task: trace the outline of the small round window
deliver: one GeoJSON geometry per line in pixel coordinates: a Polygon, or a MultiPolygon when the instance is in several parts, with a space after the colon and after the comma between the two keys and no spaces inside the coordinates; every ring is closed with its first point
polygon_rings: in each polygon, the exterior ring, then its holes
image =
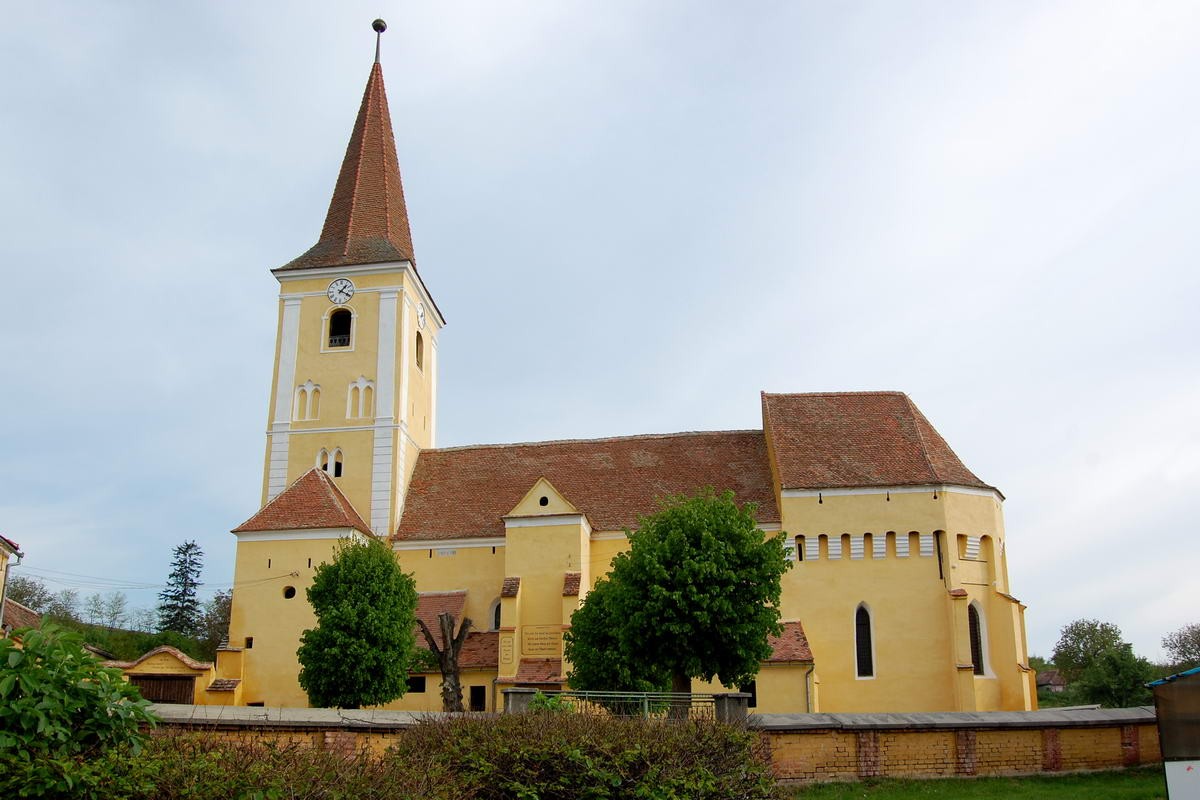
{"type": "Polygon", "coordinates": [[[547,496],[542,496],[539,500],[539,505],[544,507],[549,504],[549,500],[547,496]]]}
{"type": "Polygon", "coordinates": [[[296,588],[293,586],[286,586],[283,590],[283,597],[286,599],[291,599],[295,597],[296,593],[296,588]]]}

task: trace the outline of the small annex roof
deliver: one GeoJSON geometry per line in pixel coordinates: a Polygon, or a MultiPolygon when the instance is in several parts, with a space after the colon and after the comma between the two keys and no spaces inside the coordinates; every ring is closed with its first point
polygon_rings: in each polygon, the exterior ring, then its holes
{"type": "Polygon", "coordinates": [[[970,471],[904,392],[881,392],[858,392],[761,395],[764,426],[771,445],[781,489],[815,489],[946,484],[995,490],[970,471]]]}
{"type": "Polygon", "coordinates": [[[14,554],[20,553],[20,545],[0,533],[0,547],[3,547],[14,554]]]}
{"type": "Polygon", "coordinates": [[[511,679],[502,679],[497,682],[521,684],[560,684],[565,683],[565,677],[562,673],[562,659],[548,658],[521,658],[516,675],[511,679]]]}
{"type": "MultiPolygon", "coordinates": [[[[439,614],[447,612],[451,614],[457,627],[463,617],[467,596],[466,590],[455,591],[419,593],[416,611],[417,619],[424,622],[436,639],[440,636],[439,614]]],[[[467,669],[495,668],[498,664],[498,632],[471,630],[464,641],[458,660],[460,668],[467,669]]],[[[428,650],[428,644],[418,628],[415,644],[422,649],[428,650]]]]}
{"type": "Polygon", "coordinates": [[[764,662],[769,663],[787,663],[792,662],[813,663],[813,655],[801,623],[797,621],[786,621],[781,623],[784,631],[778,636],[768,636],[768,643],[772,649],[772,654],[764,662]]]}
{"type": "MultiPolygon", "coordinates": [[[[438,619],[440,614],[449,612],[457,625],[463,614],[467,597],[467,591],[429,592],[419,594],[416,611],[416,618],[427,626],[436,636],[439,629],[438,619]]],[[[418,636],[418,642],[423,639],[418,636]]]]}
{"type": "Polygon", "coordinates": [[[168,654],[190,669],[201,671],[211,669],[214,665],[209,662],[201,662],[194,659],[175,647],[167,645],[162,645],[151,650],[132,661],[106,661],[103,665],[124,669],[131,669],[152,657],[161,654],[168,654]]]}
{"type": "Polygon", "coordinates": [[[328,528],[351,528],[368,535],[373,533],[326,471],[314,467],[303,475],[250,518],[234,529],[232,533],[328,528]]]}
{"type": "Polygon", "coordinates": [[[614,531],[637,526],[638,517],[655,512],[663,496],[694,493],[705,486],[733,490],[739,502],[756,502],[758,522],[765,524],[779,521],[764,439],[760,431],[699,432],[423,450],[418,457],[395,540],[410,540],[498,537],[505,536],[504,516],[517,505],[539,479],[545,479],[586,516],[594,530],[614,531]]]}
{"type": "Polygon", "coordinates": [[[32,609],[10,598],[5,598],[3,612],[3,618],[0,622],[0,627],[6,630],[13,630],[23,628],[36,628],[41,626],[41,615],[32,609]]]}

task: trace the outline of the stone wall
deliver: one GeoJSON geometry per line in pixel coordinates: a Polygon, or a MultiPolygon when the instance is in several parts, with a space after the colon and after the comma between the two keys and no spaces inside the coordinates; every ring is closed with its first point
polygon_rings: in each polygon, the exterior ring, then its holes
{"type": "MultiPolygon", "coordinates": [[[[752,715],[748,724],[768,739],[777,776],[784,782],[851,781],[869,777],[934,778],[960,776],[1015,775],[1123,768],[1161,762],[1155,716],[1152,707],[1128,709],[916,714],[846,714],[752,715]]],[[[153,707],[162,721],[159,733],[190,729],[229,740],[295,743],[348,754],[363,750],[381,753],[424,715],[396,711],[159,705],[153,707]]]]}

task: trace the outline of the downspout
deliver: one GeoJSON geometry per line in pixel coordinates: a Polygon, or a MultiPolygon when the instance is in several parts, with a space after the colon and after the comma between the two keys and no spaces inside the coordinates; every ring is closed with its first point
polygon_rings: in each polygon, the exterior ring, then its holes
{"type": "Polygon", "coordinates": [[[815,664],[811,664],[805,674],[806,704],[807,713],[813,713],[812,692],[812,676],[815,669],[815,664]]]}
{"type": "Polygon", "coordinates": [[[12,568],[21,565],[24,553],[20,551],[12,551],[17,560],[14,564],[11,560],[6,566],[3,584],[0,587],[0,638],[7,638],[8,634],[7,630],[3,629],[4,610],[7,598],[7,588],[10,574],[12,568]]]}

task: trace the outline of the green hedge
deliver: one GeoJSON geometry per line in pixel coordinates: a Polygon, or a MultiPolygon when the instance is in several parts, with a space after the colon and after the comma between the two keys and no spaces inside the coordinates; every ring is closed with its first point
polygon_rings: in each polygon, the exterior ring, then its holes
{"type": "MultiPolygon", "coordinates": [[[[745,730],[714,724],[609,719],[570,714],[534,714],[427,721],[402,735],[399,744],[382,756],[364,753],[348,758],[302,746],[271,746],[223,741],[204,734],[158,733],[138,755],[119,748],[79,766],[87,787],[104,787],[98,796],[120,800],[202,800],[298,798],[360,800],[485,800],[511,798],[526,800],[602,800],[607,798],[756,800],[776,796],[764,744],[745,730]]],[[[16,795],[17,786],[0,777],[0,787],[16,795]]],[[[0,755],[0,775],[13,766],[0,755]]]]}

